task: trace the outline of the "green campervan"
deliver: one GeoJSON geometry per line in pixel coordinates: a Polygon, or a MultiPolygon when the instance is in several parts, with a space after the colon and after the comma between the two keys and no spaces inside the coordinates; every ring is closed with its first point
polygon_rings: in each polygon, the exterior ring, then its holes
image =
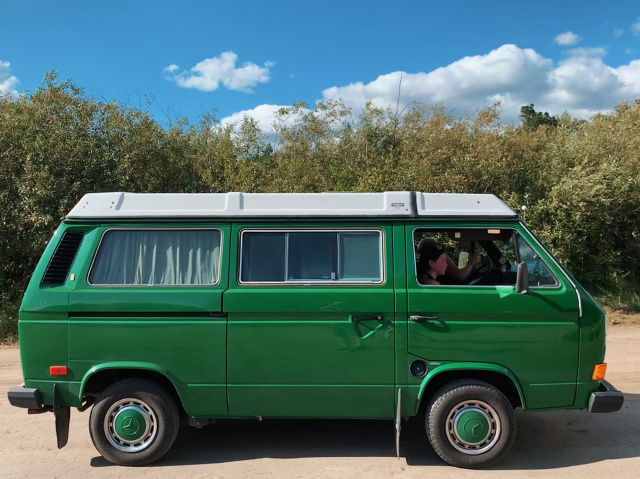
{"type": "Polygon", "coordinates": [[[424,413],[427,437],[435,451],[448,463],[463,467],[487,467],[507,455],[517,432],[514,410],[587,409],[590,413],[619,411],[624,396],[604,380],[606,318],[601,308],[507,206],[493,195],[390,192],[378,193],[260,194],[156,194],[100,193],[83,196],[55,232],[33,274],[20,309],[19,334],[24,385],[8,390],[10,404],[35,412],[54,411],[59,448],[67,444],[70,408],[91,409],[88,428],[95,447],[107,460],[120,465],[145,465],[157,460],[171,448],[181,422],[199,427],[221,418],[375,418],[395,421],[397,448],[402,421],[424,413]],[[464,277],[423,277],[420,245],[427,242],[443,250],[452,270],[465,271],[464,277]]]}

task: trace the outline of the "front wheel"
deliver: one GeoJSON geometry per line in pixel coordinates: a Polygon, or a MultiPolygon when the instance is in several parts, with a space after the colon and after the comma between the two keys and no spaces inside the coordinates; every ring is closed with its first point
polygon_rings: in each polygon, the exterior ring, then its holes
{"type": "Polygon", "coordinates": [[[425,419],[428,438],[434,450],[443,460],[452,465],[465,468],[480,468],[490,466],[504,458],[511,448],[515,439],[516,431],[516,420],[514,411],[508,399],[497,389],[488,383],[477,380],[461,380],[446,385],[437,392],[429,405],[425,419]]]}
{"type": "Polygon", "coordinates": [[[174,400],[164,389],[149,381],[142,379],[125,379],[112,385],[101,394],[92,409],[89,421],[90,436],[96,448],[104,458],[115,464],[130,466],[146,465],[156,461],[168,451],[176,438],[179,427],[179,414],[174,400]]]}

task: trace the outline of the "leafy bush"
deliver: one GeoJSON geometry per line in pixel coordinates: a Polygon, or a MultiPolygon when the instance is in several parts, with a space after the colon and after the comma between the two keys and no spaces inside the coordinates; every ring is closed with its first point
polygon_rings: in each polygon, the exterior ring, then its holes
{"type": "Polygon", "coordinates": [[[302,102],[281,110],[277,119],[277,144],[271,145],[253,120],[247,118],[239,125],[221,126],[213,114],[205,115],[196,125],[179,118],[163,129],[147,111],[94,100],[70,81],[60,83],[52,72],[33,94],[0,99],[0,337],[16,337],[17,306],[43,248],[61,219],[85,193],[100,191],[162,192],[219,192],[230,191],[279,192],[416,190],[434,192],[495,193],[517,210],[526,205],[522,217],[584,284],[613,302],[637,304],[640,244],[640,101],[619,104],[610,115],[597,115],[588,121],[572,119],[567,113],[558,118],[535,112],[532,105],[524,108],[522,126],[501,123],[499,105],[493,105],[465,118],[452,117],[443,106],[414,105],[402,112],[366,105],[358,116],[339,101],[323,101],[311,108],[302,102]]]}

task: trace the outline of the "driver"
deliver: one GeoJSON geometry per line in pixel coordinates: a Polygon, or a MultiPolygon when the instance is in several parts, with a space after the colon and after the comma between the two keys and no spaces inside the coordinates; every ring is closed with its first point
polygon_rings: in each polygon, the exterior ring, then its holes
{"type": "Polygon", "coordinates": [[[445,275],[453,280],[457,283],[464,283],[474,269],[482,260],[480,251],[476,251],[473,255],[469,255],[467,264],[462,268],[458,268],[451,258],[445,253],[442,247],[435,238],[424,238],[420,241],[416,251],[419,256],[417,267],[417,273],[418,281],[422,284],[441,284],[442,279],[445,275]],[[444,271],[435,278],[432,278],[433,273],[429,274],[430,265],[429,260],[434,261],[428,256],[433,256],[439,249],[444,255],[446,263],[446,267],[444,271]]]}

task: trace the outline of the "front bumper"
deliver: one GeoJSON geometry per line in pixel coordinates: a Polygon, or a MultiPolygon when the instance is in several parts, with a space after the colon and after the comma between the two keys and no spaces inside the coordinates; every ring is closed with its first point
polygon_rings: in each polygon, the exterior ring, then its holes
{"type": "Polygon", "coordinates": [[[32,409],[44,409],[39,390],[36,388],[27,388],[23,386],[9,387],[8,394],[8,398],[11,405],[18,407],[32,409]]]}
{"type": "Polygon", "coordinates": [[[618,390],[605,380],[601,380],[598,391],[591,393],[588,408],[588,412],[593,413],[605,413],[614,412],[620,410],[624,401],[623,393],[618,390]]]}

